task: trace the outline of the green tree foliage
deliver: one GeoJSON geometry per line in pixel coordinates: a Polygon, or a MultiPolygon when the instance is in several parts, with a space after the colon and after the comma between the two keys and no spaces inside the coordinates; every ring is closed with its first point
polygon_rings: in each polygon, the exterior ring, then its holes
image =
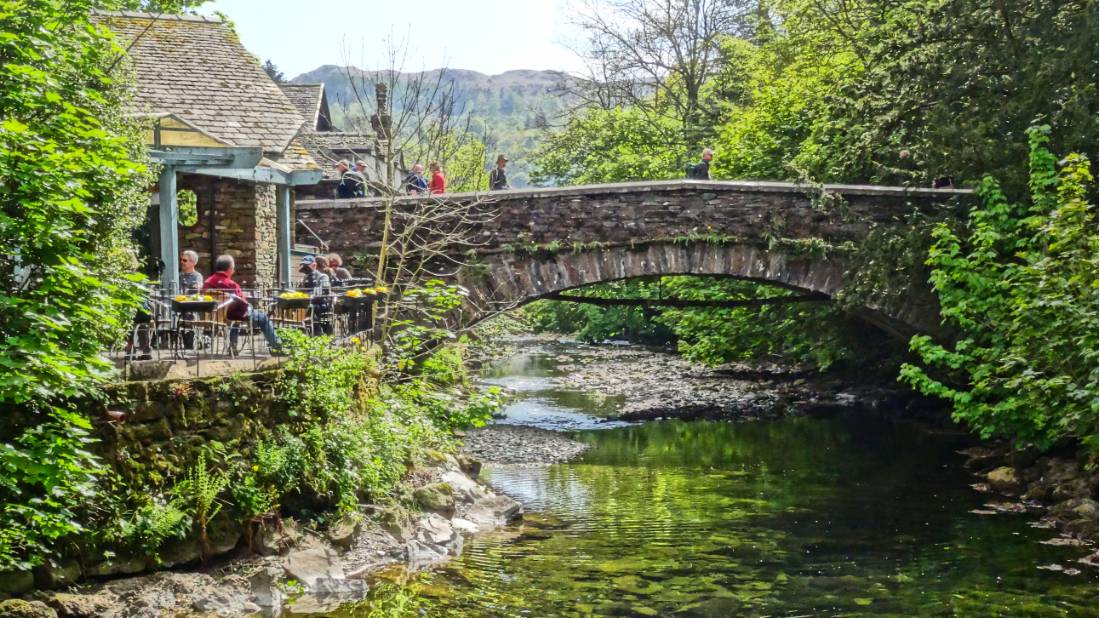
{"type": "Polygon", "coordinates": [[[928,184],[934,178],[953,175],[957,183],[974,184],[989,172],[1001,177],[1010,196],[1024,196],[1027,154],[1021,137],[1036,118],[1048,119],[1056,148],[1067,152],[1093,148],[1097,140],[1097,9],[1090,0],[1059,3],[1035,2],[1031,0],[908,0],[900,3],[858,2],[823,3],[806,0],[777,0],[768,4],[775,17],[761,23],[753,43],[726,43],[727,70],[748,81],[748,89],[724,108],[715,169],[726,176],[794,179],[804,172],[821,181],[928,184]]]}
{"type": "MultiPolygon", "coordinates": [[[[594,342],[616,339],[652,344],[675,344],[679,353],[690,359],[710,365],[739,361],[785,361],[811,364],[823,370],[838,364],[868,362],[894,352],[884,336],[867,335],[864,328],[836,306],[810,303],[731,308],[685,308],[624,306],[608,307],[577,304],[561,301],[542,301],[525,308],[525,316],[536,329],[576,334],[581,340],[594,342]]],[[[672,276],[649,280],[633,280],[600,284],[579,290],[575,294],[604,298],[676,299],[725,301],[787,296],[794,293],[787,290],[736,279],[686,276],[672,276]]]]}
{"type": "Polygon", "coordinates": [[[90,425],[66,407],[73,397],[92,395],[112,369],[100,353],[126,329],[138,298],[135,279],[127,275],[135,263],[129,248],[129,231],[142,220],[148,179],[139,133],[122,115],[126,92],[117,59],[121,52],[108,33],[89,24],[89,11],[104,6],[94,1],[28,0],[0,2],[0,187],[0,241],[6,249],[0,255],[0,406],[6,410],[0,446],[0,568],[26,567],[41,561],[51,541],[81,528],[75,515],[92,494],[98,464],[84,448],[90,425]]]}
{"type": "Polygon", "coordinates": [[[966,422],[985,436],[1003,436],[1044,447],[1063,436],[1086,440],[1096,450],[1098,357],[1097,316],[1098,273],[1097,214],[1095,189],[1087,158],[1071,154],[1059,165],[1047,148],[1050,127],[1041,127],[1030,132],[1030,202],[1007,200],[998,183],[988,176],[979,188],[984,204],[972,211],[965,229],[957,230],[946,224],[938,226],[928,261],[945,320],[962,334],[951,347],[919,335],[911,344],[927,366],[905,365],[902,378],[923,392],[951,400],[956,420],[966,422]]]}
{"type": "Polygon", "coordinates": [[[536,167],[532,175],[534,182],[564,185],[675,178],[683,175],[683,170],[677,169],[686,152],[684,148],[670,144],[668,136],[677,134],[675,120],[671,119],[655,122],[646,115],[632,108],[616,108],[609,110],[591,109],[572,117],[564,129],[548,135],[535,154],[536,167]]]}
{"type": "Polygon", "coordinates": [[[263,62],[262,67],[271,79],[277,83],[283,83],[287,81],[283,72],[277,67],[272,60],[268,59],[263,62]]]}

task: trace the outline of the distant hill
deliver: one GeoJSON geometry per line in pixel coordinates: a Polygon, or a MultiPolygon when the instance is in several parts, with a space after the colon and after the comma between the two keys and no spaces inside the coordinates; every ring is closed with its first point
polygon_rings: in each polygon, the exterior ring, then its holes
{"type": "MultiPolygon", "coordinates": [[[[486,135],[493,159],[498,151],[511,158],[509,178],[514,186],[527,185],[528,156],[536,147],[545,127],[556,120],[567,110],[570,100],[561,94],[560,87],[570,76],[554,71],[516,70],[494,75],[459,69],[445,69],[443,80],[454,83],[457,106],[469,112],[475,134],[486,135]]],[[[366,122],[352,88],[352,83],[372,83],[380,73],[351,67],[349,80],[349,69],[335,65],[325,65],[291,79],[292,83],[324,83],[335,125],[342,129],[365,127],[366,122]]],[[[436,71],[428,71],[431,78],[435,78],[436,71]]],[[[395,106],[400,107],[402,101],[395,99],[395,106]]]]}

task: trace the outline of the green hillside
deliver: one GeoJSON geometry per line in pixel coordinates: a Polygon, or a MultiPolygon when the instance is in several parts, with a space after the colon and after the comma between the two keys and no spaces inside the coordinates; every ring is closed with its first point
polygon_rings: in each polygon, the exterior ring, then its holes
{"type": "MultiPolygon", "coordinates": [[[[561,72],[517,70],[495,75],[487,75],[470,70],[446,69],[443,80],[455,83],[456,107],[470,113],[472,129],[490,146],[491,159],[498,151],[510,157],[509,177],[513,186],[524,186],[528,184],[529,155],[542,137],[544,128],[562,116],[571,100],[561,92],[560,85],[570,77],[561,72]]],[[[292,83],[324,83],[335,125],[345,130],[362,129],[369,126],[354,93],[352,84],[372,83],[382,73],[332,65],[325,65],[291,79],[292,83]]],[[[395,96],[395,106],[400,107],[402,102],[395,96]]],[[[436,71],[430,71],[430,78],[434,80],[436,71]]]]}

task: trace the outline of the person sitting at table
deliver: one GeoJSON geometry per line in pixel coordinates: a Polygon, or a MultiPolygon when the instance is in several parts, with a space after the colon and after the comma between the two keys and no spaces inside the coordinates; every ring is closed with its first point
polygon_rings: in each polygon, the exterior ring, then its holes
{"type": "Polygon", "coordinates": [[[332,278],[337,282],[346,282],[351,280],[352,276],[349,270],[343,266],[341,255],[335,253],[331,253],[326,256],[329,266],[333,273],[332,278]]]}
{"type": "MultiPolygon", "coordinates": [[[[202,289],[204,281],[201,273],[196,268],[199,254],[191,250],[185,250],[179,255],[180,277],[180,293],[184,295],[196,294],[202,289]]],[[[182,332],[183,348],[191,351],[194,347],[194,329],[184,328],[182,332]]],[[[180,320],[187,322],[195,320],[197,317],[194,313],[186,312],[179,315],[180,320]]]]}
{"type": "Polygon", "coordinates": [[[328,283],[325,287],[331,286],[334,283],[335,273],[330,264],[325,256],[318,255],[314,257],[315,271],[323,274],[328,277],[328,283]]]}
{"type": "MultiPolygon", "coordinates": [[[[247,296],[236,282],[232,280],[235,264],[234,258],[229,255],[219,255],[213,265],[214,273],[205,280],[202,291],[221,291],[231,295],[226,315],[229,320],[242,321],[248,321],[259,327],[265,338],[272,353],[278,353],[281,349],[281,342],[275,332],[273,324],[266,313],[253,309],[247,300],[247,296]]],[[[239,328],[235,325],[229,330],[230,345],[235,355],[239,336],[239,328]]]]}
{"type": "Polygon", "coordinates": [[[180,294],[194,294],[199,292],[203,286],[204,280],[201,274],[196,268],[198,259],[198,254],[194,251],[190,250],[186,250],[180,253],[179,261],[180,269],[180,294]]]}
{"type": "MultiPolygon", "coordinates": [[[[299,270],[304,276],[299,288],[310,292],[313,298],[311,302],[314,318],[312,322],[312,335],[328,334],[333,334],[333,327],[331,319],[332,303],[329,297],[331,290],[331,280],[328,275],[319,269],[319,260],[324,260],[319,256],[305,255],[302,259],[299,270]]],[[[323,263],[327,269],[327,260],[323,263]]]]}

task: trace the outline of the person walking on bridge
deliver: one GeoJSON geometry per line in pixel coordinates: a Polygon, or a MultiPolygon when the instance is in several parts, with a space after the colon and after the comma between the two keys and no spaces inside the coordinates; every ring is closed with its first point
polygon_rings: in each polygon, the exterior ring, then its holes
{"type": "Polygon", "coordinates": [[[439,162],[434,161],[429,164],[429,169],[431,172],[431,178],[429,186],[430,194],[435,195],[446,193],[446,180],[439,162]]]}
{"type": "Polygon", "coordinates": [[[490,173],[489,182],[491,191],[504,190],[511,189],[506,176],[505,167],[508,160],[503,154],[499,154],[496,161],[496,167],[490,173]]]}
{"type": "Polygon", "coordinates": [[[687,166],[687,178],[697,180],[710,180],[709,169],[710,162],[713,158],[713,150],[710,148],[705,148],[701,154],[701,160],[699,163],[687,166]]]}

